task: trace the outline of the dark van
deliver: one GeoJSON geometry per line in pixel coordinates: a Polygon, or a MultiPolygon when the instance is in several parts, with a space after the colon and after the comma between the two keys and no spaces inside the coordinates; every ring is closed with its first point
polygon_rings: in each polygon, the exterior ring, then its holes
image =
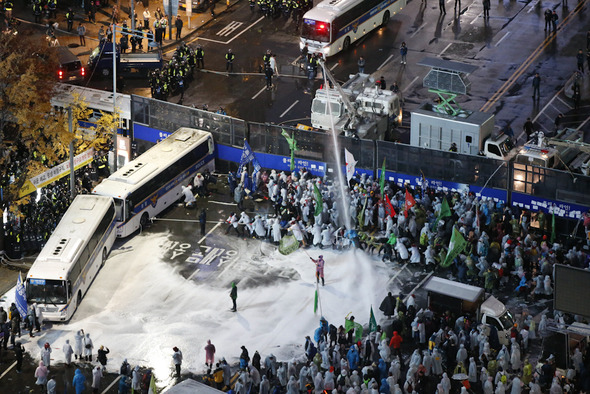
{"type": "Polygon", "coordinates": [[[67,82],[72,83],[85,81],[84,80],[86,76],[86,71],[78,57],[74,54],[65,46],[56,47],[59,66],[57,73],[58,80],[61,82],[67,82]]]}

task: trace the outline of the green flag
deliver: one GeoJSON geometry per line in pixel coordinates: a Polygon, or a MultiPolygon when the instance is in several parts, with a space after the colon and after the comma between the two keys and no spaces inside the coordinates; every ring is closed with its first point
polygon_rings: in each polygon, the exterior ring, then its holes
{"type": "Polygon", "coordinates": [[[444,198],[443,196],[443,200],[441,204],[441,208],[438,217],[440,219],[452,216],[452,214],[448,203],[445,196],[444,198]]]}
{"type": "Polygon", "coordinates": [[[314,314],[316,314],[318,307],[318,291],[317,288],[315,292],[314,307],[314,314]]]}
{"type": "Polygon", "coordinates": [[[317,216],[322,213],[323,209],[323,201],[321,193],[318,188],[316,184],[314,182],[314,192],[316,203],[314,214],[314,216],[317,216]]]}
{"type": "Polygon", "coordinates": [[[354,321],[347,318],[345,318],[345,331],[347,334],[350,330],[354,329],[354,321]]]}
{"type": "Polygon", "coordinates": [[[385,180],[385,171],[386,159],[384,158],[380,175],[380,183],[379,181],[380,187],[380,194],[382,198],[384,194],[385,180]]]}
{"type": "Polygon", "coordinates": [[[443,218],[452,216],[452,214],[448,203],[445,196],[443,199],[439,213],[433,225],[433,230],[437,229],[438,222],[443,218]]]}
{"type": "Polygon", "coordinates": [[[375,332],[377,329],[377,325],[375,317],[373,312],[372,305],[370,311],[369,327],[369,331],[371,332],[375,332]]]}
{"type": "Polygon", "coordinates": [[[553,244],[556,238],[556,230],[555,219],[555,215],[556,214],[552,213],[552,230],[550,240],[551,243],[553,244]]]}
{"type": "Polygon", "coordinates": [[[288,133],[283,129],[282,130],[282,135],[287,141],[290,149],[291,157],[290,167],[290,171],[293,171],[295,167],[294,158],[294,153],[297,148],[297,144],[295,138],[294,140],[294,136],[290,137],[288,133]]]}
{"type": "Polygon", "coordinates": [[[363,326],[360,324],[355,322],[354,324],[355,334],[355,343],[357,343],[360,341],[361,341],[363,333],[363,326]]]}
{"type": "Polygon", "coordinates": [[[450,266],[453,261],[466,247],[467,243],[460,232],[454,227],[453,230],[448,249],[448,252],[444,260],[441,264],[442,267],[446,267],[450,266]]]}
{"type": "Polygon", "coordinates": [[[282,237],[279,243],[279,252],[284,255],[287,255],[293,252],[299,248],[299,243],[295,237],[296,236],[290,235],[284,235],[286,236],[282,237]]]}
{"type": "Polygon", "coordinates": [[[345,332],[348,332],[347,333],[352,330],[355,330],[354,334],[354,341],[355,343],[361,340],[363,332],[363,328],[361,324],[357,323],[352,320],[345,318],[345,332]]]}

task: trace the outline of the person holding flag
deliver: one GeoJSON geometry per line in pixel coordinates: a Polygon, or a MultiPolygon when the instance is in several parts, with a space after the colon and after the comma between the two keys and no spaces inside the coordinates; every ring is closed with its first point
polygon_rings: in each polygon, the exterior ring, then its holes
{"type": "Polygon", "coordinates": [[[357,162],[351,152],[349,152],[345,147],[345,160],[346,172],[347,184],[350,185],[350,181],[354,175],[355,169],[357,162]]]}
{"type": "Polygon", "coordinates": [[[290,152],[290,171],[293,171],[295,168],[294,155],[296,148],[297,150],[297,145],[293,132],[293,136],[289,136],[289,135],[283,128],[281,134],[286,140],[289,146],[290,152]]]}
{"type": "Polygon", "coordinates": [[[414,198],[407,188],[406,187],[405,200],[405,207],[404,216],[407,217],[408,215],[408,211],[417,204],[414,198]]]}
{"type": "Polygon", "coordinates": [[[316,280],[318,284],[319,282],[321,277],[322,286],[324,286],[324,268],[325,262],[323,258],[323,255],[319,255],[318,259],[313,259],[311,256],[310,259],[315,263],[316,267],[316,280]]]}

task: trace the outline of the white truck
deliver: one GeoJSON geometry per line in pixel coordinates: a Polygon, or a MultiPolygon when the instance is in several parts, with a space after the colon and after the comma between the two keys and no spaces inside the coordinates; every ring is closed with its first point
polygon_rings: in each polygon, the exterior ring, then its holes
{"type": "Polygon", "coordinates": [[[553,138],[546,138],[542,132],[537,132],[533,134],[531,140],[520,148],[515,160],[516,163],[521,164],[538,166],[542,167],[563,169],[567,167],[571,172],[578,172],[588,176],[590,161],[590,145],[583,142],[583,138],[581,132],[573,129],[563,129],[557,133],[553,138]]]}
{"type": "Polygon", "coordinates": [[[510,345],[510,331],[514,324],[514,318],[504,304],[494,297],[486,293],[482,288],[433,276],[423,285],[423,289],[427,291],[428,301],[428,307],[435,312],[443,313],[449,310],[459,317],[468,313],[480,323],[489,328],[492,326],[496,328],[500,344],[510,345]]]}
{"type": "Polygon", "coordinates": [[[349,80],[341,86],[334,80],[328,70],[323,68],[333,87],[324,86],[316,91],[311,110],[311,124],[315,129],[330,130],[334,128],[335,133],[371,139],[383,139],[384,134],[389,130],[390,122],[400,120],[401,115],[400,100],[397,94],[391,91],[377,88],[373,79],[367,74],[358,73],[350,76],[349,80]]]}
{"type": "Polygon", "coordinates": [[[451,115],[436,111],[432,104],[426,103],[411,113],[411,122],[410,145],[431,149],[450,151],[452,144],[456,145],[458,153],[480,155],[499,160],[511,160],[516,154],[512,140],[506,135],[494,132],[495,126],[495,116],[486,113],[463,111],[457,115],[451,115]]]}

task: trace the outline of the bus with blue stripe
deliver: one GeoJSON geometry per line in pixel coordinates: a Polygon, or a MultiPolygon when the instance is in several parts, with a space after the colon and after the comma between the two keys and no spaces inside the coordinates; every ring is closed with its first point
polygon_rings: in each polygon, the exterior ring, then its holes
{"type": "Polygon", "coordinates": [[[386,26],[392,16],[396,14],[404,8],[407,0],[324,0],[303,15],[302,30],[300,40],[300,49],[303,49],[307,44],[309,53],[321,54],[324,58],[332,56],[341,51],[346,50],[354,43],[376,28],[386,26]]]}
{"type": "Polygon", "coordinates": [[[103,113],[113,114],[116,108],[119,119],[118,134],[126,136],[128,135],[131,123],[131,95],[117,93],[115,100],[114,100],[112,91],[107,91],[63,83],[55,85],[51,100],[51,104],[55,112],[64,111],[78,100],[84,103],[91,112],[88,119],[78,120],[78,125],[83,133],[93,134],[92,129],[103,113]]]}
{"type": "Polygon", "coordinates": [[[109,197],[86,195],[79,195],[73,201],[26,275],[26,296],[28,305],[36,303],[41,311],[43,320],[62,322],[70,320],[100,269],[104,264],[116,238],[116,221],[114,200],[109,197]]]}
{"type": "Polygon", "coordinates": [[[213,172],[215,168],[214,153],[214,142],[211,133],[202,130],[189,128],[180,128],[169,136],[135,159],[131,161],[97,185],[93,190],[93,194],[112,197],[115,202],[117,221],[117,237],[126,237],[145,226],[151,218],[155,217],[180,199],[182,195],[182,185],[187,183],[198,173],[207,170],[213,172]]]}

